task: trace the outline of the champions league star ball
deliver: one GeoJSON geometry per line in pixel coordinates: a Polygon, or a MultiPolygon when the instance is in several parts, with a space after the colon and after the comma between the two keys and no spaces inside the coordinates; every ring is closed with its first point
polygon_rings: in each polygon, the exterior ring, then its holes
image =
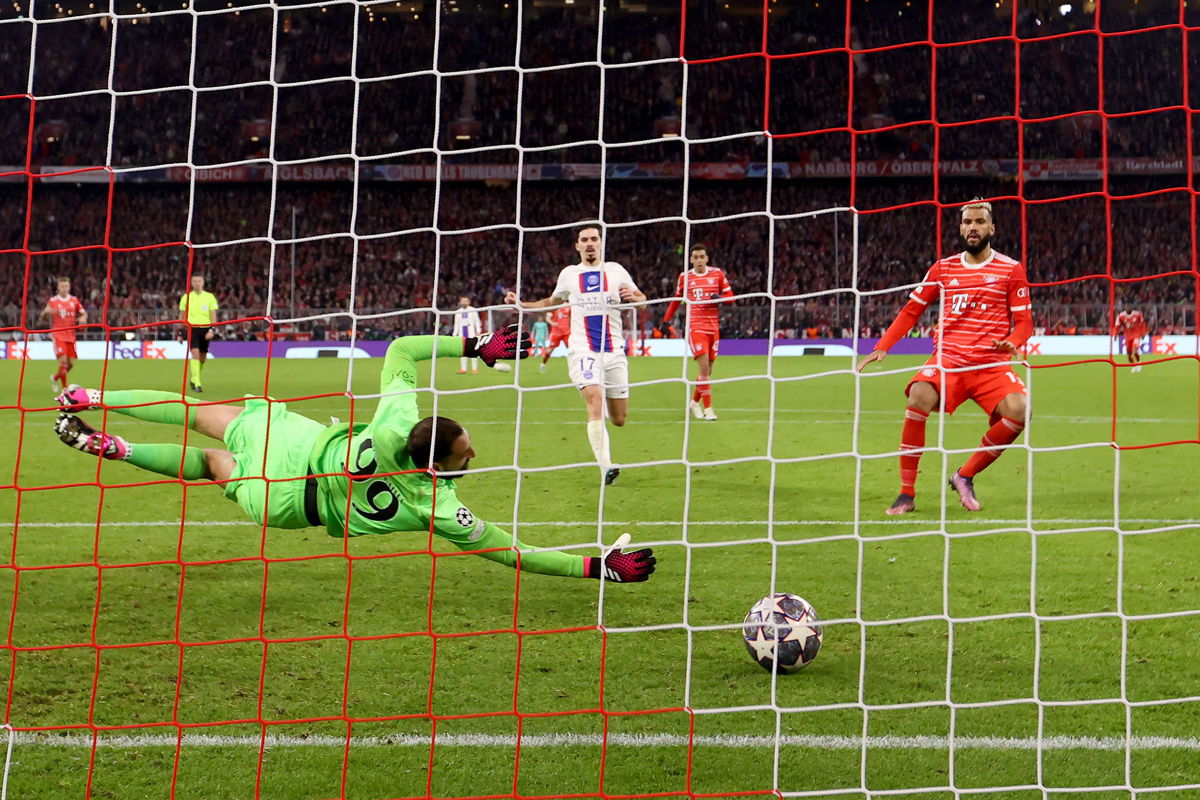
{"type": "Polygon", "coordinates": [[[815,659],[822,644],[823,630],[816,612],[808,602],[795,594],[777,593],[762,598],[752,607],[744,619],[743,628],[744,644],[751,657],[763,668],[785,674],[795,673],[815,659]]]}

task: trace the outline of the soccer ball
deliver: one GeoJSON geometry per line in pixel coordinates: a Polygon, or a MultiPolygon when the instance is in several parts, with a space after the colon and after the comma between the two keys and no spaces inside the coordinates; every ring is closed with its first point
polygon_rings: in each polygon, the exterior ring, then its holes
{"type": "Polygon", "coordinates": [[[823,630],[814,608],[800,596],[788,593],[778,593],[761,598],[748,612],[743,622],[743,640],[750,655],[762,668],[784,674],[795,673],[814,660],[822,644],[823,630]]]}

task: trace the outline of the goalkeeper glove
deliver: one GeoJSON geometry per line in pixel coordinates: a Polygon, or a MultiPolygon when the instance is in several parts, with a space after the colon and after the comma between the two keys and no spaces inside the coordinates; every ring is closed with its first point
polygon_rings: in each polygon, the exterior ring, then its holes
{"type": "Polygon", "coordinates": [[[614,582],[645,582],[655,570],[656,561],[649,547],[630,552],[622,552],[622,548],[630,542],[631,536],[627,533],[621,535],[614,544],[600,557],[585,557],[585,577],[602,579],[614,582]]]}
{"type": "Polygon", "coordinates": [[[665,320],[659,324],[659,330],[663,337],[664,338],[671,338],[672,333],[671,328],[670,322],[665,320]]]}
{"type": "Polygon", "coordinates": [[[498,359],[514,360],[527,358],[530,354],[531,342],[529,335],[516,323],[498,331],[482,333],[479,337],[463,337],[463,356],[470,358],[478,357],[489,367],[493,367],[498,359]]]}

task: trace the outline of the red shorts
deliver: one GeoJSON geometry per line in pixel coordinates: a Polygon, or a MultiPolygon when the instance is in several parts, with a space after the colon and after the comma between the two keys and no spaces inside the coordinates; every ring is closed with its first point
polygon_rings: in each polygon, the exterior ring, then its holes
{"type": "Polygon", "coordinates": [[[567,344],[569,336],[569,332],[555,333],[557,332],[551,332],[547,348],[551,353],[560,344],[567,344]]]}
{"type": "Polygon", "coordinates": [[[53,340],[55,353],[56,357],[63,358],[78,359],[74,340],[70,340],[54,338],[53,340]]]}
{"type": "Polygon", "coordinates": [[[936,367],[936,362],[931,359],[909,382],[905,391],[907,397],[914,383],[921,382],[931,383],[943,398],[946,412],[951,413],[967,400],[973,400],[989,415],[993,413],[1001,400],[1006,396],[1013,393],[1028,394],[1025,385],[1018,375],[1008,366],[1001,366],[972,371],[944,373],[945,389],[943,394],[942,387],[943,373],[936,367]]]}
{"type": "Polygon", "coordinates": [[[1125,337],[1125,354],[1131,354],[1139,349],[1140,336],[1136,337],[1125,337]]]}
{"type": "Polygon", "coordinates": [[[718,333],[691,331],[688,336],[688,342],[694,359],[707,354],[710,361],[715,360],[718,354],[719,342],[720,337],[718,333]]]}

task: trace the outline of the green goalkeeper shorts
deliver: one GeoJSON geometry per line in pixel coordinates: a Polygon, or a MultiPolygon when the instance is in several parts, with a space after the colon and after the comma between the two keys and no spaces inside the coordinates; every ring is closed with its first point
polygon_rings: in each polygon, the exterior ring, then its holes
{"type": "Polygon", "coordinates": [[[287,411],[285,403],[247,398],[245,408],[226,428],[225,441],[236,462],[229,481],[224,488],[225,496],[238,503],[254,522],[277,528],[293,529],[310,527],[304,508],[305,477],[309,475],[309,457],[314,441],[326,427],[305,416],[287,411]]]}

